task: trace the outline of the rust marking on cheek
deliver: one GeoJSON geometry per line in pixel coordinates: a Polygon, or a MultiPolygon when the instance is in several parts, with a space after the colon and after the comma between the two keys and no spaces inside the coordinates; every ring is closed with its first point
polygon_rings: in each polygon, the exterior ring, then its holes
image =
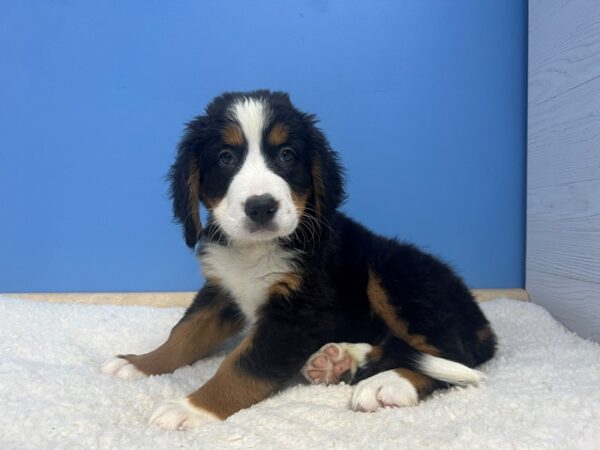
{"type": "Polygon", "coordinates": [[[229,355],[225,359],[214,376],[198,390],[188,396],[189,401],[195,406],[211,413],[222,419],[226,418],[242,409],[249,407],[268,397],[276,388],[274,384],[243,371],[238,364],[242,354],[249,350],[252,344],[252,335],[246,337],[234,351],[229,355]]]}
{"type": "Polygon", "coordinates": [[[212,198],[204,197],[203,199],[204,205],[205,205],[207,209],[215,209],[213,208],[219,207],[218,206],[222,200],[222,198],[212,198]]]}
{"type": "Polygon", "coordinates": [[[244,138],[241,129],[236,125],[229,125],[223,129],[222,136],[223,142],[228,145],[235,146],[239,146],[244,144],[244,138]]]}
{"type": "Polygon", "coordinates": [[[301,285],[302,279],[301,274],[294,272],[288,272],[282,276],[279,280],[270,287],[268,292],[270,296],[275,295],[288,296],[299,289],[301,285]]]}
{"type": "Polygon", "coordinates": [[[277,146],[281,145],[287,141],[289,134],[289,129],[285,124],[281,123],[276,123],[272,128],[268,136],[267,140],[269,144],[273,146],[277,146]]]}
{"type": "Polygon", "coordinates": [[[298,218],[300,219],[304,213],[306,206],[306,205],[308,198],[308,194],[300,194],[293,192],[292,195],[293,202],[295,206],[298,218]]]}
{"type": "Polygon", "coordinates": [[[368,279],[367,294],[373,312],[381,318],[396,337],[401,339],[414,348],[423,352],[437,356],[440,354],[439,349],[429,344],[426,337],[420,334],[411,334],[408,330],[408,323],[398,316],[397,312],[390,302],[388,294],[381,284],[380,278],[370,269],[368,271],[368,279]]]}

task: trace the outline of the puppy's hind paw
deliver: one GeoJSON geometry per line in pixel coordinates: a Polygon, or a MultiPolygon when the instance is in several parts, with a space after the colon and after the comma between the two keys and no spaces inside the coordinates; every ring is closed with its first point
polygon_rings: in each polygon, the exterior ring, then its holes
{"type": "Polygon", "coordinates": [[[352,409],[356,411],[373,412],[380,408],[410,406],[416,405],[419,401],[419,397],[417,391],[411,382],[393,371],[389,370],[378,374],[359,382],[354,389],[351,402],[352,409]]]}
{"type": "Polygon", "coordinates": [[[314,384],[337,384],[343,381],[350,382],[359,366],[364,363],[367,353],[373,348],[368,344],[334,343],[330,343],[325,345],[310,357],[301,371],[306,380],[314,384]]]}

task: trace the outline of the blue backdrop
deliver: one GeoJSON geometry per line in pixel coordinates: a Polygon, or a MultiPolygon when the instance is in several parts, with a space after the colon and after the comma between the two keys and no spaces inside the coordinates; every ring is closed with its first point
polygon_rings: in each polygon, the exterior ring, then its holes
{"type": "Polygon", "coordinates": [[[269,88],[289,91],[299,108],[318,113],[325,132],[343,157],[348,173],[350,198],[343,209],[377,231],[411,240],[450,262],[473,287],[519,287],[523,285],[526,43],[526,0],[294,1],[171,1],[116,0],[101,2],[35,1],[1,2],[0,17],[0,291],[65,291],[190,290],[201,285],[197,262],[184,243],[178,226],[172,223],[165,176],[184,123],[199,112],[212,97],[226,90],[269,88]]]}

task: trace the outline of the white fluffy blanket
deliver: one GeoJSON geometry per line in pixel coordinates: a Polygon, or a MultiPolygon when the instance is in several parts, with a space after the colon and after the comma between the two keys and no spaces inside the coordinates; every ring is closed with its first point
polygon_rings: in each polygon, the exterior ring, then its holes
{"type": "Polygon", "coordinates": [[[352,412],[348,407],[352,387],[343,385],[329,387],[296,385],[249,409],[239,412],[224,422],[185,432],[168,432],[147,425],[148,413],[163,400],[178,398],[195,389],[215,372],[224,352],[171,374],[135,381],[124,381],[99,373],[100,364],[115,353],[145,352],[161,343],[184,311],[180,308],[127,307],[99,305],[52,304],[0,298],[0,449],[53,448],[137,448],[144,449],[201,448],[214,449],[227,448],[322,449],[326,448],[451,449],[520,448],[600,448],[600,346],[569,333],[537,305],[503,299],[482,304],[499,337],[500,345],[497,357],[480,369],[489,377],[479,388],[456,388],[436,394],[416,407],[381,410],[375,413],[352,412]]]}

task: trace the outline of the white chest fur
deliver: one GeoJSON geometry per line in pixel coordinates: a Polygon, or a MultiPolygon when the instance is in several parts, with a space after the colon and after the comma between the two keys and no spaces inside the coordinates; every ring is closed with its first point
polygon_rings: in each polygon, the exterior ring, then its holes
{"type": "Polygon", "coordinates": [[[294,268],[293,258],[295,253],[283,248],[276,243],[269,242],[244,245],[223,246],[214,244],[209,244],[205,247],[200,259],[205,277],[218,279],[223,287],[230,291],[236,300],[240,308],[249,320],[253,322],[256,318],[256,311],[267,299],[269,288],[279,281],[294,268]]]}

